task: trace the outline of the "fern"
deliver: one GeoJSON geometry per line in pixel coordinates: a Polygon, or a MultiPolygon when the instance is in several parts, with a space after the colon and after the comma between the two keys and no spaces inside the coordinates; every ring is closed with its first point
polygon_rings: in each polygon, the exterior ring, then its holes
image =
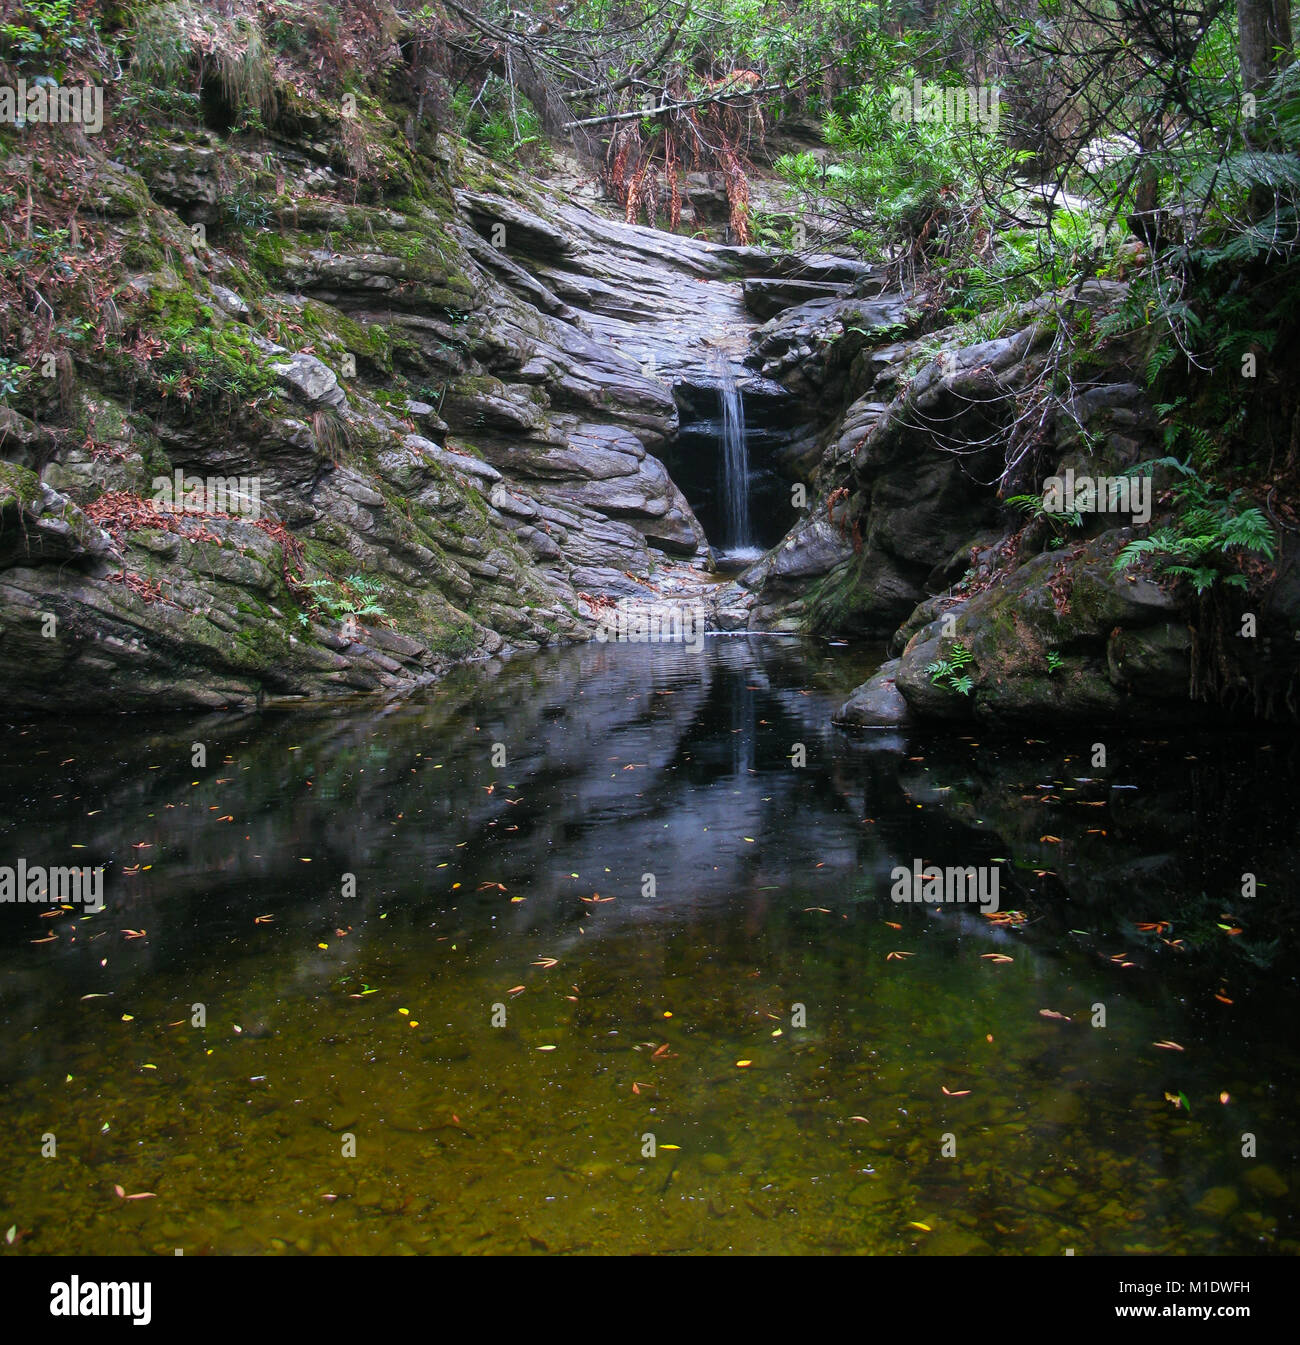
{"type": "MultiPolygon", "coordinates": [[[[1273,529],[1258,506],[1238,507],[1241,491],[1222,497],[1201,476],[1192,462],[1168,456],[1140,464],[1147,468],[1170,467],[1183,475],[1174,490],[1182,508],[1173,524],[1153,531],[1148,537],[1130,542],[1118,553],[1112,571],[1123,571],[1146,559],[1154,560],[1158,572],[1188,581],[1199,595],[1221,582],[1240,588],[1247,587],[1244,575],[1226,572],[1233,553],[1252,552],[1271,560],[1275,555],[1276,537],[1273,529]]],[[[1194,444],[1199,444],[1203,455],[1217,452],[1217,446],[1208,437],[1189,432],[1194,444]]]]}
{"type": "Polygon", "coordinates": [[[928,664],[925,670],[930,676],[932,685],[945,684],[951,690],[959,694],[969,696],[974,690],[974,679],[968,674],[961,674],[960,670],[970,665],[973,661],[973,653],[959,642],[951,646],[948,659],[938,659],[928,664]]]}

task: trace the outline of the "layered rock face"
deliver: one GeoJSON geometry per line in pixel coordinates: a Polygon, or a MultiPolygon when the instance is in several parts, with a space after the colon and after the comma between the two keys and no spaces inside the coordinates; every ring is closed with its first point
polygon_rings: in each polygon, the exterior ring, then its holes
{"type": "Polygon", "coordinates": [[[451,661],[586,637],[601,601],[698,589],[711,556],[701,525],[660,459],[680,423],[672,386],[726,345],[742,348],[756,320],[744,307],[743,280],[780,271],[781,260],[609,221],[441,139],[421,159],[371,106],[365,128],[386,157],[364,204],[325,144],[306,136],[240,149],[211,133],[116,148],[117,160],[86,143],[97,239],[116,258],[97,336],[59,373],[57,393],[3,413],[0,579],[1,672],[13,707],[94,710],[226,705],[406,686],[438,675],[451,661]],[[181,512],[150,512],[161,480],[219,490],[220,504],[195,493],[181,512]],[[223,483],[255,482],[257,510],[230,506],[223,483]],[[244,184],[238,213],[224,201],[232,178],[244,184]]]}

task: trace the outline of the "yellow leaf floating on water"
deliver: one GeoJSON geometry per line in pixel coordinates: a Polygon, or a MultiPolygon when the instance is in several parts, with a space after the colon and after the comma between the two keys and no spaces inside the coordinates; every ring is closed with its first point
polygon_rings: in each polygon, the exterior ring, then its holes
{"type": "Polygon", "coordinates": [[[1222,1091],[1219,1096],[1219,1100],[1221,1104],[1227,1104],[1230,1100],[1230,1094],[1226,1091],[1222,1091]]]}
{"type": "Polygon", "coordinates": [[[1062,1021],[1071,1021],[1069,1016],[1050,1009],[1039,1009],[1039,1015],[1050,1019],[1062,1021]]]}
{"type": "Polygon", "coordinates": [[[133,1021],[134,1016],[130,1014],[123,1014],[120,1021],[126,1022],[133,1021]]]}
{"type": "Polygon", "coordinates": [[[320,949],[324,950],[328,950],[328,943],[321,942],[316,946],[320,949]]]}
{"type": "Polygon", "coordinates": [[[923,1222],[917,1221],[909,1221],[908,1227],[909,1226],[916,1228],[922,1231],[932,1231],[932,1227],[923,1222]]]}
{"type": "Polygon", "coordinates": [[[674,1144],[663,1144],[658,1146],[661,1150],[671,1150],[675,1151],[680,1149],[681,1146],[674,1144]]]}
{"type": "Polygon", "coordinates": [[[553,1051],[557,1049],[555,1045],[543,1045],[536,1048],[540,1051],[547,1052],[553,1051]]]}
{"type": "Polygon", "coordinates": [[[952,1097],[962,1097],[970,1095],[971,1090],[950,1090],[945,1086],[941,1086],[942,1090],[945,1095],[952,1097]]]}
{"type": "Polygon", "coordinates": [[[747,1059],[743,1060],[739,1060],[735,1063],[738,1068],[745,1068],[752,1065],[752,1061],[747,1059]]]}

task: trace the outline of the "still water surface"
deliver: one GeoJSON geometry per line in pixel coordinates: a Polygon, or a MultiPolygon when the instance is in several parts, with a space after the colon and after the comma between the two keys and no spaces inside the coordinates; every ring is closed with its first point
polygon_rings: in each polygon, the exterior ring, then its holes
{"type": "Polygon", "coordinates": [[[10,725],[0,755],[0,863],[108,864],[103,913],[0,905],[0,1095],[7,1149],[0,1175],[0,1254],[344,1252],[1299,1252],[1294,893],[1300,755],[1292,741],[1242,737],[1110,742],[1106,769],[1089,764],[1094,731],[1052,740],[968,732],[844,736],[827,717],[864,668],[846,651],[788,641],[716,639],[699,655],[678,647],[593,646],[471,670],[396,704],[210,717],[10,725]],[[893,903],[889,872],[914,862],[997,866],[1001,914],[893,903]],[[1239,895],[1246,870],[1262,885],[1253,901],[1239,895]]]}

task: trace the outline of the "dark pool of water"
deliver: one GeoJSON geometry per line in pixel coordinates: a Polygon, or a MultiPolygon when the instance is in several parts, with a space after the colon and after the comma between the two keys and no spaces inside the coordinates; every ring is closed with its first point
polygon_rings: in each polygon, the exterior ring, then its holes
{"type": "Polygon", "coordinates": [[[220,717],[10,725],[0,755],[0,864],[107,864],[103,912],[0,905],[0,1083],[7,1145],[0,1177],[0,1253],[569,1251],[1298,1252],[1295,848],[1300,760],[1295,743],[1262,737],[841,735],[827,717],[863,668],[849,651],[789,641],[716,639],[700,655],[681,648],[596,646],[466,672],[398,704],[220,717]],[[1001,911],[892,902],[890,873],[915,861],[997,869],[1001,911]],[[1108,766],[1091,765],[1096,739],[1106,738],[1108,766]]]}

